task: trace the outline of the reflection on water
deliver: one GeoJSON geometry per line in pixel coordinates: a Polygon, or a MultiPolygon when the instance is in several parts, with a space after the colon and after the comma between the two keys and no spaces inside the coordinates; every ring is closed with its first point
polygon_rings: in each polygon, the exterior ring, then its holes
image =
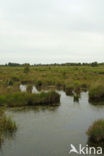
{"type": "Polygon", "coordinates": [[[100,105],[100,107],[103,106],[104,106],[104,101],[97,102],[95,101],[89,101],[89,103],[95,106],[99,107],[100,105]]]}
{"type": "Polygon", "coordinates": [[[81,143],[84,147],[85,146],[88,140],[88,138],[86,134],[86,132],[88,128],[95,120],[99,119],[104,118],[104,106],[96,106],[89,104],[88,99],[88,93],[82,93],[78,103],[77,103],[73,101],[73,97],[69,96],[65,96],[67,95],[62,91],[58,91],[61,96],[61,102],[60,106],[56,107],[43,107],[39,106],[35,107],[25,107],[13,109],[9,109],[7,110],[7,114],[11,115],[12,117],[16,122],[18,126],[18,129],[14,140],[10,141],[6,140],[3,145],[2,147],[2,151],[0,154],[4,156],[30,156],[28,155],[35,156],[68,156],[69,154],[69,148],[70,144],[75,144],[73,145],[77,146],[81,143]]]}
{"type": "Polygon", "coordinates": [[[58,105],[56,106],[30,106],[18,107],[14,108],[16,107],[12,108],[8,108],[7,111],[8,112],[9,111],[17,113],[29,112],[30,111],[37,113],[43,111],[41,112],[49,111],[53,111],[51,112],[57,111],[57,110],[59,106],[58,105]]]}

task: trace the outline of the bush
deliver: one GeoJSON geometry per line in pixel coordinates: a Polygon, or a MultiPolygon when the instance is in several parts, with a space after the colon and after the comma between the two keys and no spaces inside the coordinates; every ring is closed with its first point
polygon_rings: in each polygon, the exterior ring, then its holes
{"type": "Polygon", "coordinates": [[[96,62],[92,62],[91,65],[93,67],[97,67],[98,65],[98,63],[96,62]]]}
{"type": "Polygon", "coordinates": [[[25,64],[24,71],[24,73],[28,73],[30,70],[30,65],[29,64],[25,64]]]}
{"type": "Polygon", "coordinates": [[[92,126],[91,125],[87,131],[87,135],[89,136],[89,141],[93,143],[100,144],[98,143],[103,144],[104,144],[104,120],[97,120],[99,121],[95,121],[92,126]]]}

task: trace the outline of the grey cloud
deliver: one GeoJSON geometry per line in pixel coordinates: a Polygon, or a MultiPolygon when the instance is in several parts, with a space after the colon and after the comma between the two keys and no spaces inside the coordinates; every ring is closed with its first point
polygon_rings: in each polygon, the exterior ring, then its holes
{"type": "Polygon", "coordinates": [[[103,11],[104,1],[102,0],[52,0],[54,1],[48,0],[17,0],[19,1],[13,0],[5,0],[0,2],[0,54],[1,62],[4,63],[8,61],[25,62],[26,60],[32,63],[39,62],[43,63],[48,62],[60,62],[70,61],[68,62],[77,61],[89,61],[94,60],[103,61],[104,53],[104,9],[103,11]]]}

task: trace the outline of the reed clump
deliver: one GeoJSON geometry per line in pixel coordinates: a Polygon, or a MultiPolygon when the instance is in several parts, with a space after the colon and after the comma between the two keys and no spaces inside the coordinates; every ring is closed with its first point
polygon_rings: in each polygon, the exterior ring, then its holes
{"type": "Polygon", "coordinates": [[[79,102],[80,96],[80,94],[74,94],[73,100],[75,101],[73,102],[79,102]]]}
{"type": "Polygon", "coordinates": [[[66,85],[65,90],[66,95],[73,95],[74,86],[72,85],[68,86],[67,87],[66,85]]]}
{"type": "Polygon", "coordinates": [[[86,133],[87,133],[87,134],[89,137],[89,143],[96,144],[104,145],[104,120],[98,120],[94,122],[92,126],[90,126],[86,133]]]}
{"type": "Polygon", "coordinates": [[[104,85],[100,85],[102,84],[98,85],[96,87],[96,85],[91,88],[89,92],[89,101],[96,102],[104,101],[104,85]]]}
{"type": "Polygon", "coordinates": [[[17,125],[16,124],[10,117],[6,116],[3,110],[0,110],[0,144],[2,142],[5,136],[6,133],[6,135],[9,134],[13,134],[17,129],[17,125]]]}
{"type": "MultiPolygon", "coordinates": [[[[80,64],[74,65],[70,64],[62,65],[37,65],[31,66],[27,64],[26,65],[18,66],[11,67],[10,65],[6,66],[1,66],[0,69],[0,93],[6,91],[5,87],[8,87],[10,91],[12,87],[13,88],[16,88],[20,83],[25,84],[29,84],[27,85],[33,84],[31,85],[36,85],[36,87],[40,89],[41,88],[51,86],[55,86],[55,88],[62,89],[64,89],[67,95],[69,95],[73,94],[73,91],[78,92],[82,91],[86,91],[90,89],[92,85],[95,87],[96,87],[95,83],[97,82],[95,81],[101,81],[101,84],[104,84],[104,64],[99,64],[98,66],[94,67],[90,66],[92,65],[84,64],[80,64]]],[[[8,89],[7,92],[9,92],[8,89]]]]}
{"type": "Polygon", "coordinates": [[[27,87],[27,91],[28,93],[32,93],[32,89],[33,87],[30,83],[27,87]]]}
{"type": "Polygon", "coordinates": [[[22,92],[14,93],[3,95],[0,96],[0,105],[5,105],[13,107],[14,106],[24,106],[28,105],[26,106],[31,105],[57,105],[55,104],[60,102],[60,96],[57,92],[53,91],[48,91],[50,92],[43,92],[35,94],[28,93],[22,92]]]}

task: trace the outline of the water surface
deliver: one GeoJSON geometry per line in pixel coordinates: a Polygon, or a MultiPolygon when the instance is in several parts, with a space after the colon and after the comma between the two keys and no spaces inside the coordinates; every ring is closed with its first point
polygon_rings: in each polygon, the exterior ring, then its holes
{"type": "MultiPolygon", "coordinates": [[[[60,106],[56,107],[29,107],[14,109],[8,109],[7,112],[16,122],[18,126],[18,129],[16,133],[16,136],[11,140],[8,139],[4,141],[0,153],[1,156],[68,156],[69,154],[69,148],[70,144],[74,144],[77,147],[79,144],[86,145],[87,143],[88,138],[86,134],[86,131],[91,124],[96,120],[99,119],[104,118],[104,107],[102,106],[94,106],[88,103],[88,93],[82,93],[81,96],[79,103],[77,103],[73,102],[73,97],[69,96],[65,96],[67,95],[62,91],[58,91],[61,95],[61,101],[60,106]]],[[[70,155],[74,155],[76,154],[72,154],[70,155]]]]}

